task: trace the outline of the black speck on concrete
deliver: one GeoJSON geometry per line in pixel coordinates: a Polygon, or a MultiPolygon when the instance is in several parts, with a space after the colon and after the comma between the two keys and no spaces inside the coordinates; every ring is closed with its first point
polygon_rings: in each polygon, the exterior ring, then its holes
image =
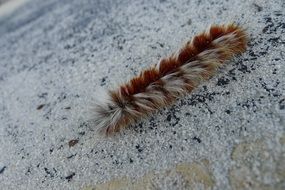
{"type": "Polygon", "coordinates": [[[228,84],[229,84],[230,80],[224,77],[222,77],[218,79],[217,85],[220,86],[224,86],[228,84]]]}
{"type": "Polygon", "coordinates": [[[143,149],[139,144],[135,146],[138,151],[138,152],[142,152],[143,150],[143,149]]]}
{"type": "Polygon", "coordinates": [[[2,174],[5,170],[7,167],[5,166],[0,169],[0,174],[2,174]]]}
{"type": "Polygon", "coordinates": [[[74,172],[64,178],[66,179],[67,180],[69,181],[67,182],[71,181],[71,179],[76,175],[74,172]]]}
{"type": "Polygon", "coordinates": [[[284,110],[285,108],[285,99],[283,99],[279,101],[279,108],[280,110],[284,110]]]}
{"type": "Polygon", "coordinates": [[[198,142],[199,143],[203,142],[202,141],[201,139],[195,136],[195,137],[192,138],[193,140],[198,142]]]}

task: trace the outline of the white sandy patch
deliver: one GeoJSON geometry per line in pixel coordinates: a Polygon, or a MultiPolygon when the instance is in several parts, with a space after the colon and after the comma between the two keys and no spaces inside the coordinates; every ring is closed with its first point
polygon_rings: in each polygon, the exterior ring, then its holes
{"type": "Polygon", "coordinates": [[[4,16],[11,13],[22,5],[28,1],[29,0],[10,0],[12,1],[3,2],[5,3],[1,5],[0,8],[0,17],[4,16]]]}

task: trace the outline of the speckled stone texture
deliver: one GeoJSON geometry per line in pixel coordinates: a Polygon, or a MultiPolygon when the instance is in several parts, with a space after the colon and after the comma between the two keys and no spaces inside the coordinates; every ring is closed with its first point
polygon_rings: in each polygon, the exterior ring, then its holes
{"type": "Polygon", "coordinates": [[[285,189],[285,20],[285,4],[283,0],[232,0],[222,1],[180,0],[175,1],[165,0],[144,1],[118,0],[30,0],[13,13],[0,17],[0,189],[149,189],[285,189]],[[174,105],[160,111],[151,117],[112,137],[106,138],[96,133],[95,127],[90,120],[92,114],[90,107],[100,88],[111,88],[139,73],[139,71],[157,62],[160,58],[171,54],[194,35],[204,30],[212,23],[222,24],[233,21],[246,27],[250,37],[248,51],[230,61],[209,81],[204,83],[191,94],[180,100],[174,105]]]}

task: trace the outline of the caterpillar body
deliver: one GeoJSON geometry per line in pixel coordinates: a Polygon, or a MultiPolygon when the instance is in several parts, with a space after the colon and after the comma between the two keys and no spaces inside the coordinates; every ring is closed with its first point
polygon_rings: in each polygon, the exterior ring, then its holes
{"type": "Polygon", "coordinates": [[[225,61],[246,50],[247,42],[247,36],[244,29],[235,24],[229,24],[225,25],[211,25],[208,30],[200,34],[195,36],[192,40],[187,42],[180,50],[168,57],[161,59],[158,63],[143,71],[138,75],[116,89],[107,91],[103,98],[95,102],[94,113],[94,120],[97,128],[103,133],[110,134],[135,123],[135,122],[152,114],[159,109],[174,103],[174,101],[190,92],[203,81],[209,79],[215,72],[225,61]]]}

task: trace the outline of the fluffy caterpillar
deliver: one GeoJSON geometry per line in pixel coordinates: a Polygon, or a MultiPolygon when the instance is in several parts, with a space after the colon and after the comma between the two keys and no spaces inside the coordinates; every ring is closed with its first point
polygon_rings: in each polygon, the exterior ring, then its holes
{"type": "Polygon", "coordinates": [[[174,101],[190,92],[203,81],[209,79],[215,72],[225,61],[246,50],[247,42],[247,36],[243,28],[234,24],[226,25],[213,25],[206,31],[196,36],[190,41],[185,44],[180,50],[168,57],[160,60],[158,63],[143,71],[137,76],[114,90],[108,90],[102,99],[95,102],[94,113],[94,120],[97,128],[102,132],[109,134],[120,131],[120,129],[124,128],[152,114],[160,108],[173,104],[174,101]]]}

